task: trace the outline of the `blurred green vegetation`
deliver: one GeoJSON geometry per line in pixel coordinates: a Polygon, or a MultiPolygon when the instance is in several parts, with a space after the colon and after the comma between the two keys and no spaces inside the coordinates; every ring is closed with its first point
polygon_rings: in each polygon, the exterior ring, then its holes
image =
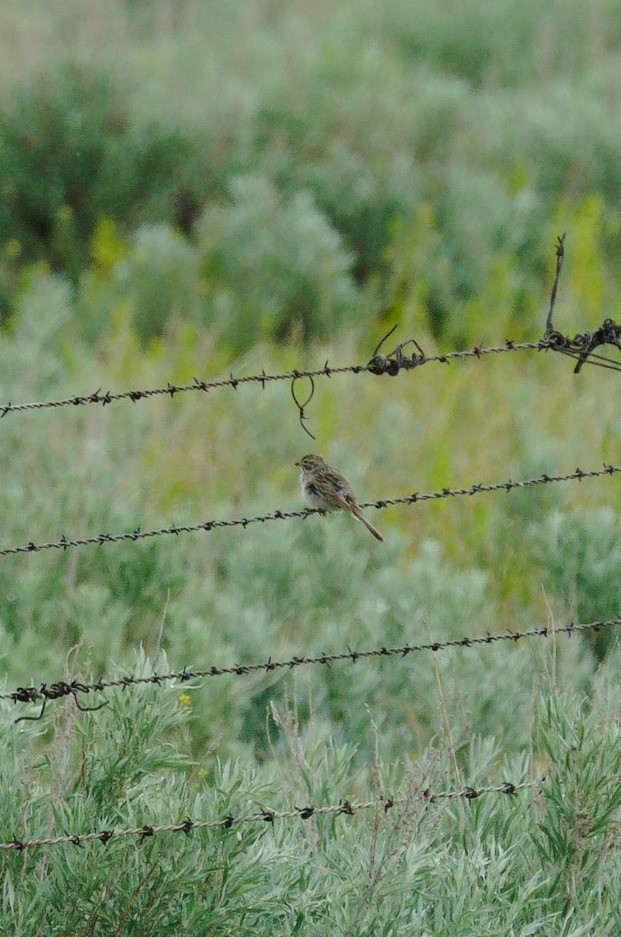
{"type": "Polygon", "coordinates": [[[488,306],[508,317],[521,334],[538,329],[552,234],[567,227],[574,256],[591,255],[587,296],[578,296],[589,325],[619,287],[621,118],[617,104],[618,2],[548,4],[545,10],[506,0],[437,6],[431,2],[343,3],[336,14],[329,3],[225,3],[112,2],[103,24],[96,7],[82,0],[66,0],[54,14],[41,4],[6,3],[0,49],[5,62],[20,61],[0,77],[0,300],[5,319],[15,310],[19,288],[14,271],[37,261],[62,274],[80,291],[97,278],[96,300],[83,311],[85,333],[97,337],[109,321],[119,287],[135,311],[135,329],[146,342],[182,316],[214,330],[238,353],[262,338],[327,339],[355,325],[368,328],[378,316],[398,316],[411,327],[462,343],[486,330],[488,306]],[[54,36],[42,46],[31,41],[37,9],[54,36]],[[65,17],[81,23],[74,48],[57,37],[65,17]],[[117,249],[95,250],[103,225],[117,249]],[[170,285],[160,287],[152,268],[170,285]]]}
{"type": "MultiPolygon", "coordinates": [[[[49,760],[25,770],[24,763],[35,744],[38,727],[32,722],[16,733],[6,703],[0,710],[0,825],[16,834],[45,838],[58,829],[64,835],[162,825],[242,816],[262,811],[338,805],[342,800],[380,802],[380,807],[345,816],[316,814],[308,818],[234,824],[232,828],[113,838],[104,846],[98,841],[3,853],[2,921],[6,931],[21,937],[38,933],[149,934],[288,935],[402,934],[465,937],[539,933],[578,937],[615,932],[621,923],[617,810],[621,795],[618,657],[599,676],[592,709],[574,695],[555,692],[551,682],[541,687],[532,706],[535,728],[529,741],[537,755],[504,756],[493,738],[474,735],[462,752],[460,771],[472,786],[520,784],[532,773],[548,772],[548,779],[531,790],[485,795],[473,801],[446,799],[427,802],[423,792],[451,791],[459,782],[447,748],[437,740],[416,762],[402,753],[398,766],[376,760],[364,771],[352,760],[353,746],[325,738],[320,731],[301,739],[294,706],[273,707],[268,725],[285,736],[276,757],[261,765],[242,758],[225,763],[189,763],[166,738],[183,732],[188,714],[183,704],[175,705],[175,690],[144,687],[135,694],[117,690],[96,717],[77,716],[76,709],[58,710],[49,760]],[[390,810],[382,809],[387,796],[397,801],[390,810]]],[[[134,662],[138,673],[150,673],[150,663],[141,657],[134,662]]]]}
{"type": "MultiPolygon", "coordinates": [[[[4,672],[11,686],[62,675],[71,648],[71,671],[101,674],[131,658],[138,644],[154,655],[161,645],[175,665],[231,664],[275,657],[457,636],[574,617],[584,621],[618,614],[621,494],[613,476],[597,480],[388,510],[374,518],[387,539],[381,548],[348,516],[331,517],[30,556],[5,557],[0,567],[0,622],[4,672]]],[[[305,438],[286,385],[252,386],[94,407],[10,414],[1,423],[5,444],[0,453],[3,546],[98,532],[133,530],[300,506],[295,460],[311,446],[345,469],[363,499],[598,465],[618,461],[619,410],[612,387],[617,375],[588,367],[576,378],[566,358],[533,352],[427,368],[397,378],[342,375],[318,382],[307,416],[318,442],[305,438]]],[[[0,350],[0,399],[37,399],[102,388],[143,387],[228,372],[232,360],[218,339],[196,324],[180,323],[144,350],[132,325],[131,292],[120,291],[113,327],[97,340],[97,356],[80,336],[79,297],[57,273],[33,275],[0,350]]],[[[216,744],[222,757],[247,749],[264,758],[266,703],[298,691],[301,724],[319,710],[335,736],[357,732],[366,719],[364,703],[376,708],[383,755],[395,758],[404,747],[415,753],[438,731],[435,677],[427,659],[360,664],[353,682],[345,668],[317,668],[304,674],[212,683],[193,694],[192,749],[197,754],[216,744]]],[[[515,701],[501,690],[514,681],[526,707],[541,668],[541,649],[526,647],[455,652],[437,660],[455,691],[455,713],[467,708],[478,731],[497,732],[507,746],[523,744],[529,723],[513,720],[515,701]]],[[[296,365],[361,360],[361,348],[345,340],[304,352],[299,347],[260,345],[233,363],[234,372],[286,369],[296,365]]],[[[586,691],[613,634],[606,632],[595,642],[559,642],[559,661],[568,689],[586,691]]],[[[369,756],[368,743],[359,742],[361,758],[369,756]]]]}
{"type": "MultiPolygon", "coordinates": [[[[555,237],[568,232],[555,324],[571,334],[617,315],[621,239],[619,66],[620,2],[524,4],[516,0],[341,2],[110,0],[104,12],[89,0],[6,1],[0,41],[0,403],[43,399],[298,367],[365,362],[393,321],[428,352],[542,334],[553,271],[555,237]]],[[[4,706],[0,764],[1,836],[110,827],[368,794],[376,790],[381,762],[385,789],[443,787],[523,776],[550,769],[544,797],[448,806],[410,816],[401,832],[373,819],[197,836],[197,853],[164,839],[126,849],[110,844],[101,863],[84,864],[79,853],[5,858],[1,914],[10,933],[171,933],[552,935],[603,937],[618,918],[618,781],[618,671],[619,652],[613,631],[589,637],[548,639],[277,673],[210,679],[202,685],[109,694],[110,705],[94,715],[78,714],[71,699],[50,707],[41,722],[12,724],[17,710],[4,706]],[[67,918],[67,887],[79,895],[67,918]]],[[[0,674],[9,688],[69,677],[234,664],[619,615],[621,493],[615,477],[385,510],[372,518],[387,539],[381,547],[350,517],[337,516],[3,559],[0,565],[0,674]]],[[[1,546],[299,507],[296,459],[311,447],[346,472],[363,500],[620,462],[616,373],[585,367],[577,377],[561,355],[522,352],[389,377],[338,376],[318,382],[306,415],[317,442],[304,436],[286,385],[253,386],[91,407],[8,414],[0,423],[1,546]]]]}

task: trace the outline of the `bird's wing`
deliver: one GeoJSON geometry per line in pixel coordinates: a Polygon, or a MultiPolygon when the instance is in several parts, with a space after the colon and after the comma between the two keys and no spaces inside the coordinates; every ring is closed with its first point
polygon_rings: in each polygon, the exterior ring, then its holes
{"type": "Polygon", "coordinates": [[[343,509],[350,512],[355,513],[359,512],[359,509],[356,497],[353,491],[346,480],[342,479],[340,487],[334,486],[333,497],[334,502],[343,509]]]}
{"type": "Polygon", "coordinates": [[[355,500],[353,502],[346,496],[339,492],[334,492],[333,496],[333,500],[335,504],[342,509],[349,512],[353,512],[357,508],[355,500]]]}
{"type": "Polygon", "coordinates": [[[337,492],[345,498],[355,500],[355,496],[349,483],[345,477],[340,473],[336,471],[330,471],[325,473],[326,481],[329,481],[337,492]]]}

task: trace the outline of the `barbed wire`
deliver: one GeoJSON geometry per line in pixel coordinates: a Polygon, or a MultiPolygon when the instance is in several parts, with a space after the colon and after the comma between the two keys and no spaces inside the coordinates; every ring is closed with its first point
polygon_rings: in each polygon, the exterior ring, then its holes
{"type": "Polygon", "coordinates": [[[413,802],[434,803],[442,800],[459,799],[470,801],[489,794],[502,794],[513,796],[519,791],[539,786],[546,777],[534,780],[518,783],[506,781],[498,785],[478,788],[470,787],[434,792],[427,789],[404,797],[385,797],[368,801],[341,800],[338,804],[319,806],[312,805],[287,811],[262,810],[248,814],[235,816],[231,815],[210,820],[194,820],[187,818],[180,822],[154,826],[146,824],[142,826],[122,829],[110,829],[80,834],[64,834],[52,837],[24,839],[16,837],[7,842],[0,842],[0,851],[23,851],[34,848],[68,844],[80,847],[89,842],[98,841],[105,845],[113,839],[137,836],[141,841],[159,834],[181,832],[189,836],[195,830],[218,829],[228,830],[245,824],[264,823],[271,824],[278,820],[309,819],[313,817],[334,815],[353,816],[359,812],[373,809],[387,812],[395,807],[413,802]]]}
{"type": "Polygon", "coordinates": [[[611,318],[605,319],[600,327],[591,332],[580,333],[570,338],[554,328],[553,318],[558,288],[565,255],[565,232],[557,240],[555,251],[556,260],[555,275],[551,292],[549,309],[546,321],[544,338],[552,343],[553,350],[560,352],[574,358],[577,362],[574,373],[579,373],[586,362],[604,368],[621,371],[621,362],[595,353],[595,349],[602,345],[611,344],[621,351],[621,327],[611,318]]]}
{"type": "MultiPolygon", "coordinates": [[[[428,355],[421,351],[419,355],[394,357],[396,351],[385,355],[375,354],[367,364],[356,364],[332,367],[327,361],[321,369],[298,369],[277,373],[267,373],[263,370],[257,374],[235,377],[231,372],[228,378],[206,381],[195,378],[189,383],[176,384],[169,382],[164,386],[154,388],[134,389],[118,392],[102,391],[101,387],[91,394],[77,395],[53,400],[16,403],[9,402],[0,406],[0,419],[13,412],[19,412],[82,406],[96,404],[104,406],[123,400],[136,402],[158,396],[174,397],[179,394],[199,391],[206,393],[220,388],[229,387],[235,389],[242,384],[260,384],[263,390],[267,384],[280,381],[293,382],[302,378],[331,377],[335,375],[369,373],[375,375],[387,374],[394,377],[402,371],[409,371],[430,363],[449,363],[456,360],[481,359],[487,356],[522,350],[549,350],[561,352],[577,359],[582,355],[587,363],[608,362],[600,366],[615,365],[614,369],[621,369],[619,363],[591,352],[584,356],[583,339],[587,344],[597,337],[593,346],[605,343],[602,337],[606,326],[613,322],[608,318],[600,329],[592,333],[583,333],[571,339],[554,330],[549,337],[531,341],[518,342],[508,339],[502,344],[488,347],[476,346],[469,349],[428,355]]],[[[401,350],[415,340],[411,339],[396,347],[401,350]]],[[[608,328],[606,335],[612,334],[608,328]]]]}
{"type": "MultiPolygon", "coordinates": [[[[372,359],[368,364],[356,364],[332,367],[327,361],[321,369],[296,369],[279,373],[268,374],[263,370],[257,374],[235,377],[231,372],[228,378],[209,381],[200,380],[195,377],[191,383],[174,384],[169,382],[164,386],[153,388],[128,390],[114,393],[109,391],[102,392],[101,387],[91,394],[77,395],[54,400],[17,403],[9,402],[0,406],[0,419],[13,412],[54,409],[95,404],[104,406],[123,400],[135,402],[159,396],[173,397],[179,394],[194,392],[206,392],[225,387],[236,389],[242,384],[260,384],[264,390],[267,383],[283,381],[289,382],[304,378],[331,377],[335,375],[369,373],[374,374],[393,373],[393,369],[388,366],[382,371],[381,357],[372,359]]],[[[554,349],[554,343],[547,339],[527,342],[515,342],[508,340],[504,344],[493,347],[475,347],[470,349],[426,356],[399,369],[411,370],[415,367],[434,362],[447,363],[453,360],[472,358],[478,359],[486,356],[527,349],[554,349]]]]}
{"type": "MultiPolygon", "coordinates": [[[[202,531],[206,532],[222,528],[241,527],[246,528],[252,524],[306,517],[315,514],[326,514],[323,510],[314,507],[288,511],[278,510],[257,516],[205,521],[192,524],[173,525],[144,531],[137,527],[134,531],[115,534],[103,533],[90,536],[68,538],[63,534],[59,540],[39,543],[31,541],[23,545],[0,548],[0,556],[35,553],[47,550],[66,549],[76,547],[141,540],[150,538],[202,531]]],[[[574,472],[557,475],[543,474],[533,478],[515,481],[509,480],[493,483],[478,483],[468,487],[450,488],[446,487],[438,491],[425,493],[415,493],[405,496],[361,502],[359,507],[381,509],[391,506],[410,504],[461,496],[472,496],[483,493],[503,490],[508,492],[513,490],[559,482],[609,476],[621,472],[621,466],[606,465],[601,469],[584,471],[578,467],[574,472]]]]}
{"type": "Polygon", "coordinates": [[[136,402],[158,396],[174,397],[178,394],[200,391],[206,393],[219,388],[228,387],[235,389],[244,384],[260,384],[263,390],[267,383],[282,381],[291,382],[292,397],[298,409],[302,428],[313,438],[305,423],[305,407],[314,395],[314,379],[342,374],[367,374],[395,376],[403,371],[409,371],[430,363],[449,363],[454,360],[475,359],[522,350],[550,350],[562,353],[577,360],[575,374],[587,363],[614,370],[621,370],[621,362],[595,353],[595,348],[609,343],[621,351],[621,327],[611,318],[605,319],[601,326],[592,332],[580,333],[571,338],[553,327],[553,315],[565,252],[565,233],[557,239],[555,250],[556,266],[544,336],[538,340],[517,342],[507,339],[504,344],[488,347],[476,346],[470,349],[427,355],[414,338],[407,339],[390,352],[382,353],[380,349],[397,328],[396,323],[379,342],[366,365],[359,364],[331,367],[328,361],[320,369],[297,369],[268,375],[264,369],[258,374],[236,377],[230,372],[228,378],[206,381],[194,377],[191,383],[174,384],[170,382],[161,387],[129,390],[119,392],[103,391],[101,387],[92,393],[45,401],[17,403],[10,402],[0,406],[0,419],[13,412],[55,409],[71,406],[100,405],[105,406],[121,400],[136,402]],[[300,404],[295,391],[295,382],[303,377],[310,380],[309,398],[300,404]],[[405,349],[412,344],[415,353],[407,355],[405,349]]]}
{"type": "Polygon", "coordinates": [[[72,396],[53,400],[16,403],[9,402],[0,406],[0,420],[10,413],[84,406],[97,403],[103,406],[123,400],[136,402],[158,396],[173,397],[180,394],[199,391],[205,393],[221,388],[228,387],[235,389],[244,384],[260,384],[263,390],[268,383],[291,381],[292,395],[299,412],[302,429],[314,438],[303,423],[306,419],[305,408],[314,394],[314,379],[344,374],[368,374],[396,376],[404,371],[410,371],[430,363],[448,364],[452,361],[471,359],[480,360],[488,356],[523,350],[554,351],[577,360],[575,373],[579,372],[585,363],[617,371],[621,371],[621,362],[596,353],[595,348],[604,344],[612,344],[620,348],[621,327],[611,319],[606,319],[600,327],[592,332],[580,333],[571,338],[557,331],[550,332],[546,337],[538,340],[517,342],[509,339],[499,345],[484,347],[480,345],[467,349],[427,355],[414,339],[408,339],[386,355],[375,353],[367,364],[355,364],[333,367],[327,361],[321,369],[297,369],[276,373],[260,373],[236,377],[230,372],[229,378],[207,381],[196,378],[190,383],[176,384],[169,382],[165,386],[116,392],[97,390],[90,394],[72,396]],[[304,405],[299,403],[294,390],[295,383],[302,378],[310,379],[312,389],[304,405]],[[405,356],[403,349],[413,343],[420,352],[405,356]]]}
{"type": "MultiPolygon", "coordinates": [[[[37,686],[19,687],[15,690],[0,693],[0,699],[9,700],[15,703],[34,703],[43,700],[43,706],[38,716],[22,717],[15,721],[38,720],[42,716],[47,702],[71,696],[82,711],[94,711],[79,704],[79,695],[103,692],[108,689],[123,688],[146,685],[160,685],[167,682],[186,683],[191,680],[229,675],[244,676],[257,672],[272,673],[278,670],[289,670],[306,665],[330,665],[335,663],[394,657],[404,658],[408,655],[428,651],[435,653],[450,648],[467,648],[509,641],[516,643],[522,639],[534,637],[552,637],[577,633],[596,632],[621,625],[621,617],[584,623],[570,623],[560,626],[541,626],[519,631],[510,629],[503,632],[467,636],[414,644],[405,644],[388,647],[384,646],[363,650],[351,650],[307,656],[297,656],[282,660],[274,660],[270,657],[267,661],[225,666],[213,666],[203,669],[188,669],[162,674],[153,673],[147,676],[126,676],[113,679],[102,679],[89,683],[74,680],[70,682],[41,683],[37,686]]],[[[100,709],[104,703],[94,709],[100,709]]]]}

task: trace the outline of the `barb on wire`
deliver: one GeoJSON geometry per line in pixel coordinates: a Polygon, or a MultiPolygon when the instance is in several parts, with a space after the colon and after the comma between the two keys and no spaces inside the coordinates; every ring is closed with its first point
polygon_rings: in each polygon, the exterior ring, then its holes
{"type": "Polygon", "coordinates": [[[574,358],[577,362],[574,373],[579,373],[585,363],[614,370],[621,371],[621,363],[617,360],[595,353],[595,349],[603,345],[609,344],[621,350],[621,326],[612,319],[608,317],[598,328],[591,332],[579,333],[572,338],[565,336],[553,330],[548,337],[552,349],[574,358]]]}
{"type": "Polygon", "coordinates": [[[469,801],[490,794],[503,794],[511,797],[520,791],[540,786],[546,778],[516,783],[506,781],[498,785],[478,788],[472,787],[434,792],[427,789],[404,797],[389,797],[361,802],[342,799],[338,804],[314,805],[282,811],[266,809],[247,814],[231,815],[210,820],[204,819],[194,820],[188,817],[180,822],[154,826],[146,824],[139,827],[112,829],[38,838],[19,838],[15,836],[9,841],[0,842],[0,851],[23,851],[34,848],[67,844],[82,847],[86,842],[98,841],[105,845],[113,839],[137,838],[141,841],[162,833],[183,833],[189,836],[193,831],[215,829],[229,830],[245,824],[270,824],[280,820],[307,820],[312,817],[333,815],[354,816],[360,812],[375,809],[387,812],[399,805],[406,805],[416,801],[424,803],[436,803],[443,800],[458,799],[469,801]]]}
{"type": "MultiPolygon", "coordinates": [[[[173,524],[167,527],[143,531],[139,527],[133,531],[114,534],[104,533],[83,537],[68,538],[63,534],[58,540],[38,543],[31,541],[23,545],[0,548],[0,556],[32,553],[60,549],[64,551],[69,548],[139,540],[191,532],[208,531],[221,528],[241,527],[246,528],[252,524],[306,517],[326,512],[316,508],[305,508],[297,510],[287,511],[278,510],[258,516],[206,521],[181,525],[173,524]]],[[[506,491],[559,482],[615,475],[621,472],[621,466],[605,465],[602,469],[584,471],[578,467],[574,472],[558,475],[543,474],[537,477],[515,481],[511,480],[487,484],[479,483],[468,487],[452,488],[446,487],[438,491],[370,501],[360,503],[361,508],[385,509],[389,506],[410,504],[461,496],[471,496],[487,492],[506,491]]]]}
{"type": "Polygon", "coordinates": [[[427,362],[429,359],[415,339],[411,338],[396,346],[392,351],[385,354],[379,352],[381,348],[390,336],[394,333],[398,326],[395,324],[377,345],[367,367],[373,374],[388,374],[395,377],[402,370],[410,370],[427,362]],[[416,350],[412,355],[406,355],[403,350],[409,345],[413,345],[416,350]]]}
{"type": "MultiPolygon", "coordinates": [[[[355,650],[310,656],[297,655],[293,658],[227,666],[213,666],[203,669],[184,669],[180,671],[138,677],[126,676],[115,679],[101,679],[92,683],[71,682],[59,681],[50,685],[42,683],[37,686],[19,687],[13,691],[0,693],[0,699],[9,700],[15,703],[33,703],[41,701],[55,700],[72,695],[77,704],[78,693],[87,694],[101,692],[110,689],[149,685],[161,685],[167,682],[187,683],[192,680],[229,675],[244,676],[259,672],[267,674],[307,665],[328,665],[344,662],[355,663],[362,660],[375,660],[390,657],[404,658],[412,654],[427,652],[437,653],[443,650],[455,648],[469,648],[509,641],[515,643],[523,639],[594,632],[621,625],[621,617],[584,623],[570,623],[557,627],[542,626],[520,631],[510,630],[492,634],[474,635],[415,644],[409,644],[361,650],[355,650]]],[[[101,707],[78,707],[87,712],[101,707]]]]}

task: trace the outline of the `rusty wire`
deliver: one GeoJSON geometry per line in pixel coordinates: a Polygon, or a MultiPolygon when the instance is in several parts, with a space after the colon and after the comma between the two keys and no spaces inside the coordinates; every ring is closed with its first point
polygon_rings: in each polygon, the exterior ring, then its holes
{"type": "MultiPolygon", "coordinates": [[[[39,543],[31,541],[23,545],[0,548],[0,556],[19,554],[36,553],[41,551],[93,545],[100,545],[125,541],[135,541],[163,536],[233,527],[247,527],[252,524],[306,517],[326,512],[316,508],[305,508],[291,511],[278,510],[258,516],[205,521],[193,524],[173,524],[167,527],[142,531],[139,527],[133,531],[114,534],[102,533],[90,536],[68,538],[63,534],[59,540],[39,543]]],[[[438,491],[425,493],[415,493],[406,496],[361,502],[360,507],[382,509],[395,505],[410,504],[461,496],[470,496],[493,491],[508,491],[558,482],[599,477],[621,473],[621,466],[606,465],[601,469],[584,471],[578,467],[574,472],[558,475],[543,474],[533,478],[515,481],[509,480],[493,483],[478,483],[468,487],[452,488],[446,487],[438,491]]]]}
{"type": "Polygon", "coordinates": [[[194,820],[187,818],[180,822],[155,826],[147,825],[116,830],[110,829],[80,834],[65,834],[51,837],[24,839],[16,837],[7,842],[0,842],[0,851],[24,851],[32,848],[68,844],[80,847],[89,842],[98,841],[105,845],[113,839],[137,837],[142,841],[157,834],[182,832],[189,836],[194,830],[221,829],[229,830],[244,824],[263,823],[271,824],[278,820],[302,819],[307,820],[312,817],[334,815],[354,816],[357,812],[374,809],[387,812],[396,806],[409,804],[414,801],[430,803],[457,798],[470,801],[489,794],[504,794],[512,797],[518,791],[539,786],[546,778],[517,783],[506,781],[499,785],[476,788],[470,786],[458,789],[433,792],[427,789],[404,797],[385,797],[363,802],[343,800],[338,804],[320,806],[310,805],[306,807],[283,811],[265,809],[247,814],[235,816],[231,815],[209,820],[194,820]]]}
{"type": "MultiPolygon", "coordinates": [[[[433,653],[452,648],[467,648],[509,641],[516,643],[525,638],[538,637],[546,638],[577,633],[598,632],[606,628],[614,628],[621,625],[621,617],[584,623],[569,623],[558,627],[542,626],[520,631],[511,630],[439,640],[416,644],[406,644],[362,650],[352,650],[308,656],[296,656],[283,660],[273,660],[228,666],[211,666],[205,669],[188,669],[162,674],[155,673],[147,676],[126,676],[113,679],[103,679],[90,683],[81,682],[76,680],[69,682],[42,683],[37,686],[19,687],[13,691],[0,693],[0,699],[9,700],[16,703],[34,703],[43,700],[43,708],[38,716],[21,718],[37,719],[42,717],[46,702],[72,696],[77,704],[79,695],[102,692],[110,689],[149,685],[160,685],[166,682],[186,683],[191,680],[228,675],[243,676],[258,672],[271,673],[280,670],[288,670],[305,665],[330,665],[335,663],[395,657],[404,658],[411,654],[429,651],[433,653]]],[[[93,711],[101,707],[90,708],[79,706],[82,711],[93,711]]]]}

